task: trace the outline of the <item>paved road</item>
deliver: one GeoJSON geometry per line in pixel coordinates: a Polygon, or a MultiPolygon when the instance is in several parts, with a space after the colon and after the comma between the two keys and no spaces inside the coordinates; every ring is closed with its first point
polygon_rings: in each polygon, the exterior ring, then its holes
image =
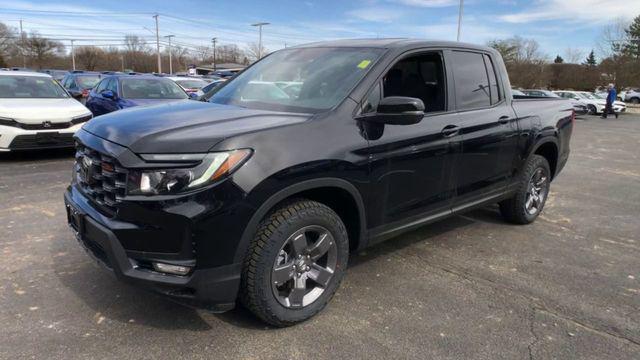
{"type": "Polygon", "coordinates": [[[93,264],[75,242],[65,222],[61,196],[70,176],[71,152],[57,152],[44,155],[1,156],[0,161],[0,345],[0,359],[45,358],[55,359],[92,358],[239,358],[246,359],[351,358],[374,359],[408,358],[499,359],[640,359],[640,116],[624,115],[618,120],[603,121],[593,117],[577,122],[569,164],[552,186],[552,193],[542,217],[531,226],[514,226],[504,223],[493,206],[429,226],[385,243],[354,256],[342,287],[326,310],[308,323],[285,329],[267,328],[242,309],[219,315],[182,307],[155,295],[121,284],[93,264]]]}

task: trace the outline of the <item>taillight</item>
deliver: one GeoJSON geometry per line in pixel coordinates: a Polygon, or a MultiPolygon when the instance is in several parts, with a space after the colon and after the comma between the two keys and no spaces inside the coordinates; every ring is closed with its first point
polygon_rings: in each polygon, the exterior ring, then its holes
{"type": "Polygon", "coordinates": [[[89,93],[89,90],[85,89],[83,89],[82,92],[82,97],[88,97],[89,93]]]}

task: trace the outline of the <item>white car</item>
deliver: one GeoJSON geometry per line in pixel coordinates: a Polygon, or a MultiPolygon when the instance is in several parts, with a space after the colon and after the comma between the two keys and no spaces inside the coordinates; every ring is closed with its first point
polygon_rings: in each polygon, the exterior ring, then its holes
{"type": "Polygon", "coordinates": [[[36,149],[74,147],[73,135],[84,123],[92,118],[92,114],[84,105],[72,98],[64,88],[48,74],[29,72],[13,71],[15,72],[0,72],[0,152],[36,149]]]}
{"type": "Polygon", "coordinates": [[[209,84],[209,82],[199,78],[187,77],[167,77],[177,83],[184,91],[191,96],[191,94],[196,94],[198,97],[203,95],[204,93],[201,89],[209,84]]]}
{"type": "MultiPolygon", "coordinates": [[[[598,114],[603,112],[605,108],[606,104],[606,97],[602,98],[592,93],[584,91],[577,91],[562,90],[558,91],[554,91],[557,95],[564,98],[573,99],[578,101],[584,104],[587,108],[590,114],[598,114]]],[[[618,101],[613,102],[613,109],[616,113],[625,112],[626,110],[626,106],[624,102],[618,101]]]]}
{"type": "Polygon", "coordinates": [[[624,101],[630,102],[634,104],[639,104],[640,102],[640,89],[634,89],[627,91],[625,94],[624,101]]]}

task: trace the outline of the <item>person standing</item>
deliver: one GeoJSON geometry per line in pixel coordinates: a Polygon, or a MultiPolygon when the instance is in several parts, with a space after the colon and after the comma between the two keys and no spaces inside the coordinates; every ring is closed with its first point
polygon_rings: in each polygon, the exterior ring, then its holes
{"type": "Polygon", "coordinates": [[[614,102],[616,101],[617,95],[614,84],[613,85],[612,83],[608,85],[608,95],[607,95],[605,108],[603,112],[602,117],[604,119],[606,119],[609,113],[613,113],[615,116],[615,118],[618,118],[618,114],[614,111],[613,106],[614,102]]]}

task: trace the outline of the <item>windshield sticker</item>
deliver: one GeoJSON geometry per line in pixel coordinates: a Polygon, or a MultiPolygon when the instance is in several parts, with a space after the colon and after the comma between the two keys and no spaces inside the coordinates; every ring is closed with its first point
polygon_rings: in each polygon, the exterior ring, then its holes
{"type": "Polygon", "coordinates": [[[371,60],[363,60],[356,66],[361,69],[365,69],[371,62],[371,60]]]}

